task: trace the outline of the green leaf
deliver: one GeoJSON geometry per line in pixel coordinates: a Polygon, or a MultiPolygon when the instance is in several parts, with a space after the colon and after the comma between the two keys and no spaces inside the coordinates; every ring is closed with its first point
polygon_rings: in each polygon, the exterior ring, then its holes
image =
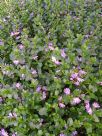
{"type": "Polygon", "coordinates": [[[42,108],[39,110],[39,114],[42,115],[47,115],[47,109],[46,108],[42,108]]]}

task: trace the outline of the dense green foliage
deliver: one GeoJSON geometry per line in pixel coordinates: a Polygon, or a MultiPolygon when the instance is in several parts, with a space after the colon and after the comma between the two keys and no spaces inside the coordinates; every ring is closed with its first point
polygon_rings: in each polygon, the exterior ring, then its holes
{"type": "Polygon", "coordinates": [[[39,0],[5,0],[0,2],[0,136],[102,136],[102,48],[101,39],[102,35],[101,22],[101,1],[97,0],[85,0],[39,0]]]}

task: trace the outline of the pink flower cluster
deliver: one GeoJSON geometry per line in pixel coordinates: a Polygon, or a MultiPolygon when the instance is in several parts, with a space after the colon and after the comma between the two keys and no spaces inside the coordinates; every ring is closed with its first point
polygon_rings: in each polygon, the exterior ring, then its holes
{"type": "Polygon", "coordinates": [[[13,36],[17,36],[21,33],[18,31],[16,32],[11,32],[11,34],[9,35],[13,36]]]}
{"type": "Polygon", "coordinates": [[[96,102],[95,102],[92,104],[94,108],[100,108],[100,105],[96,102]]]}
{"type": "Polygon", "coordinates": [[[5,129],[2,128],[0,132],[0,136],[9,136],[7,132],[6,133],[5,129]]]}
{"type": "Polygon", "coordinates": [[[31,69],[31,71],[32,75],[36,75],[37,73],[38,72],[34,69],[31,69]]]}
{"type": "MultiPolygon", "coordinates": [[[[85,106],[87,113],[91,115],[93,113],[92,109],[88,100],[85,101],[85,106]]],[[[96,108],[100,108],[100,106],[97,102],[93,102],[92,106],[94,107],[92,108],[98,109],[96,108]]]]}
{"type": "Polygon", "coordinates": [[[65,105],[62,101],[62,97],[61,95],[58,99],[59,103],[60,104],[58,104],[60,108],[65,108],[65,105]]]}
{"type": "Polygon", "coordinates": [[[52,51],[54,50],[53,44],[50,42],[48,44],[48,49],[52,51]]]}
{"type": "Polygon", "coordinates": [[[66,95],[70,95],[70,89],[69,88],[65,88],[64,91],[64,92],[66,95]]]}
{"type": "Polygon", "coordinates": [[[12,62],[16,65],[20,64],[19,63],[19,60],[15,60],[12,62]]]}
{"type": "Polygon", "coordinates": [[[24,45],[23,44],[19,44],[18,47],[21,51],[22,50],[24,49],[24,45]]]}
{"type": "Polygon", "coordinates": [[[63,48],[61,51],[61,55],[64,59],[66,56],[66,54],[63,48]]]}
{"type": "Polygon", "coordinates": [[[62,133],[58,136],[66,136],[66,135],[62,133]]]}
{"type": "Polygon", "coordinates": [[[47,96],[47,88],[45,86],[41,87],[43,86],[38,86],[36,90],[37,92],[42,93],[42,100],[45,100],[47,96]]]}
{"type": "Polygon", "coordinates": [[[73,131],[71,135],[71,136],[75,136],[79,133],[77,131],[73,131]]]}
{"type": "Polygon", "coordinates": [[[72,73],[70,77],[70,79],[75,85],[79,86],[80,84],[81,83],[85,80],[81,77],[86,74],[86,72],[82,70],[80,70],[76,73],[72,73]]]}
{"type": "Polygon", "coordinates": [[[9,113],[8,118],[16,118],[17,116],[18,115],[14,112],[15,113],[9,113]]]}
{"type": "Polygon", "coordinates": [[[17,89],[21,89],[21,83],[16,83],[16,85],[15,85],[17,89]]]}
{"type": "Polygon", "coordinates": [[[85,103],[85,107],[88,114],[91,115],[92,113],[93,112],[91,106],[90,108],[90,104],[88,100],[86,100],[85,103]]]}
{"type": "Polygon", "coordinates": [[[77,97],[73,98],[73,100],[71,102],[72,105],[75,105],[80,103],[81,101],[82,100],[78,97],[77,97]]]}
{"type": "Polygon", "coordinates": [[[101,86],[102,86],[102,82],[98,82],[100,83],[96,83],[99,84],[101,86]]]}
{"type": "Polygon", "coordinates": [[[56,65],[60,65],[62,63],[58,60],[53,56],[52,55],[52,60],[56,65]]]}

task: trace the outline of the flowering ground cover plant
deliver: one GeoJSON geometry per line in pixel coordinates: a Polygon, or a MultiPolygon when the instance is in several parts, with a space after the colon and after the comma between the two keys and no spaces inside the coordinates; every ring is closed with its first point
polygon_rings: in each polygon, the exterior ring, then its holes
{"type": "Polygon", "coordinates": [[[90,1],[80,0],[15,0],[1,0],[0,7],[0,136],[102,136],[102,48],[101,39],[102,35],[101,28],[101,1],[99,0],[90,1]]]}

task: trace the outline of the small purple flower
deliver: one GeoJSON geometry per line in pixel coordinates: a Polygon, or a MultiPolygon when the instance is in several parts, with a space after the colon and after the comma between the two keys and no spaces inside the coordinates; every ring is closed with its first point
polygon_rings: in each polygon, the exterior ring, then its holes
{"type": "Polygon", "coordinates": [[[72,80],[78,77],[78,73],[73,73],[72,75],[71,73],[71,78],[72,80]]]}
{"type": "Polygon", "coordinates": [[[70,95],[70,89],[69,88],[65,88],[64,91],[64,92],[66,95],[70,95]]]}
{"type": "Polygon", "coordinates": [[[82,57],[77,57],[77,60],[80,62],[82,62],[82,57]]]}
{"type": "Polygon", "coordinates": [[[77,80],[79,83],[84,81],[85,80],[79,77],[77,77],[77,80]]]}
{"type": "Polygon", "coordinates": [[[85,103],[86,112],[90,115],[92,114],[92,107],[91,109],[90,104],[88,100],[86,100],[85,103]]]}
{"type": "Polygon", "coordinates": [[[0,42],[0,46],[4,45],[4,43],[1,39],[0,42]]]}
{"type": "Polygon", "coordinates": [[[32,73],[31,71],[32,75],[36,75],[37,73],[37,71],[33,69],[32,68],[32,73]]]}
{"type": "Polygon", "coordinates": [[[61,61],[60,63],[57,59],[55,62],[56,65],[60,65],[61,63],[61,61]]]}
{"type": "Polygon", "coordinates": [[[64,104],[60,102],[59,105],[60,108],[65,108],[65,104],[64,104]]]}
{"type": "Polygon", "coordinates": [[[49,50],[52,50],[53,52],[54,48],[53,46],[52,46],[48,46],[49,50]]]}
{"type": "Polygon", "coordinates": [[[11,135],[13,136],[17,136],[17,132],[16,132],[11,135]]]}
{"type": "Polygon", "coordinates": [[[23,44],[19,44],[18,47],[20,50],[23,50],[24,48],[23,44]]]}
{"type": "Polygon", "coordinates": [[[102,86],[102,82],[101,82],[96,83],[102,86]]]}
{"type": "Polygon", "coordinates": [[[14,36],[18,36],[20,32],[18,31],[16,32],[11,32],[11,34],[9,35],[14,36]]]}
{"type": "Polygon", "coordinates": [[[20,64],[19,63],[19,60],[15,60],[12,62],[16,65],[20,64]]]}
{"type": "Polygon", "coordinates": [[[75,97],[74,99],[73,97],[72,103],[73,105],[78,104],[82,101],[80,99],[79,97],[75,97]]]}
{"type": "Polygon", "coordinates": [[[52,55],[52,60],[56,65],[60,65],[62,63],[60,62],[53,56],[52,55]]]}
{"type": "Polygon", "coordinates": [[[79,76],[85,75],[87,73],[83,70],[79,70],[78,75],[79,73],[79,76]]]}
{"type": "Polygon", "coordinates": [[[92,108],[91,107],[88,109],[85,110],[88,112],[91,116],[92,114],[92,108]]]}
{"type": "Polygon", "coordinates": [[[4,102],[3,101],[3,98],[1,96],[0,98],[0,103],[4,102]]]}
{"type": "Polygon", "coordinates": [[[73,131],[71,136],[75,136],[79,133],[77,131],[73,131]]]}
{"type": "Polygon", "coordinates": [[[94,108],[100,108],[100,105],[96,102],[95,102],[92,104],[94,108]]]}
{"type": "Polygon", "coordinates": [[[20,89],[21,87],[21,83],[16,83],[16,85],[15,85],[17,89],[20,89]]]}
{"type": "Polygon", "coordinates": [[[61,51],[61,55],[64,59],[66,56],[66,52],[65,54],[64,49],[62,49],[61,51]]]}
{"type": "Polygon", "coordinates": [[[41,92],[41,86],[38,86],[36,90],[36,92],[41,92]]]}
{"type": "Polygon", "coordinates": [[[73,83],[77,86],[78,86],[81,84],[77,81],[73,83]]]}
{"type": "Polygon", "coordinates": [[[64,136],[66,135],[62,133],[58,136],[64,136]]]}
{"type": "Polygon", "coordinates": [[[0,132],[0,136],[9,136],[7,132],[6,133],[5,129],[2,128],[0,132]]]}
{"type": "Polygon", "coordinates": [[[49,41],[48,46],[53,46],[53,44],[54,43],[50,42],[49,41]]]}
{"type": "Polygon", "coordinates": [[[45,100],[46,98],[46,92],[43,92],[42,95],[42,100],[45,100]]]}

